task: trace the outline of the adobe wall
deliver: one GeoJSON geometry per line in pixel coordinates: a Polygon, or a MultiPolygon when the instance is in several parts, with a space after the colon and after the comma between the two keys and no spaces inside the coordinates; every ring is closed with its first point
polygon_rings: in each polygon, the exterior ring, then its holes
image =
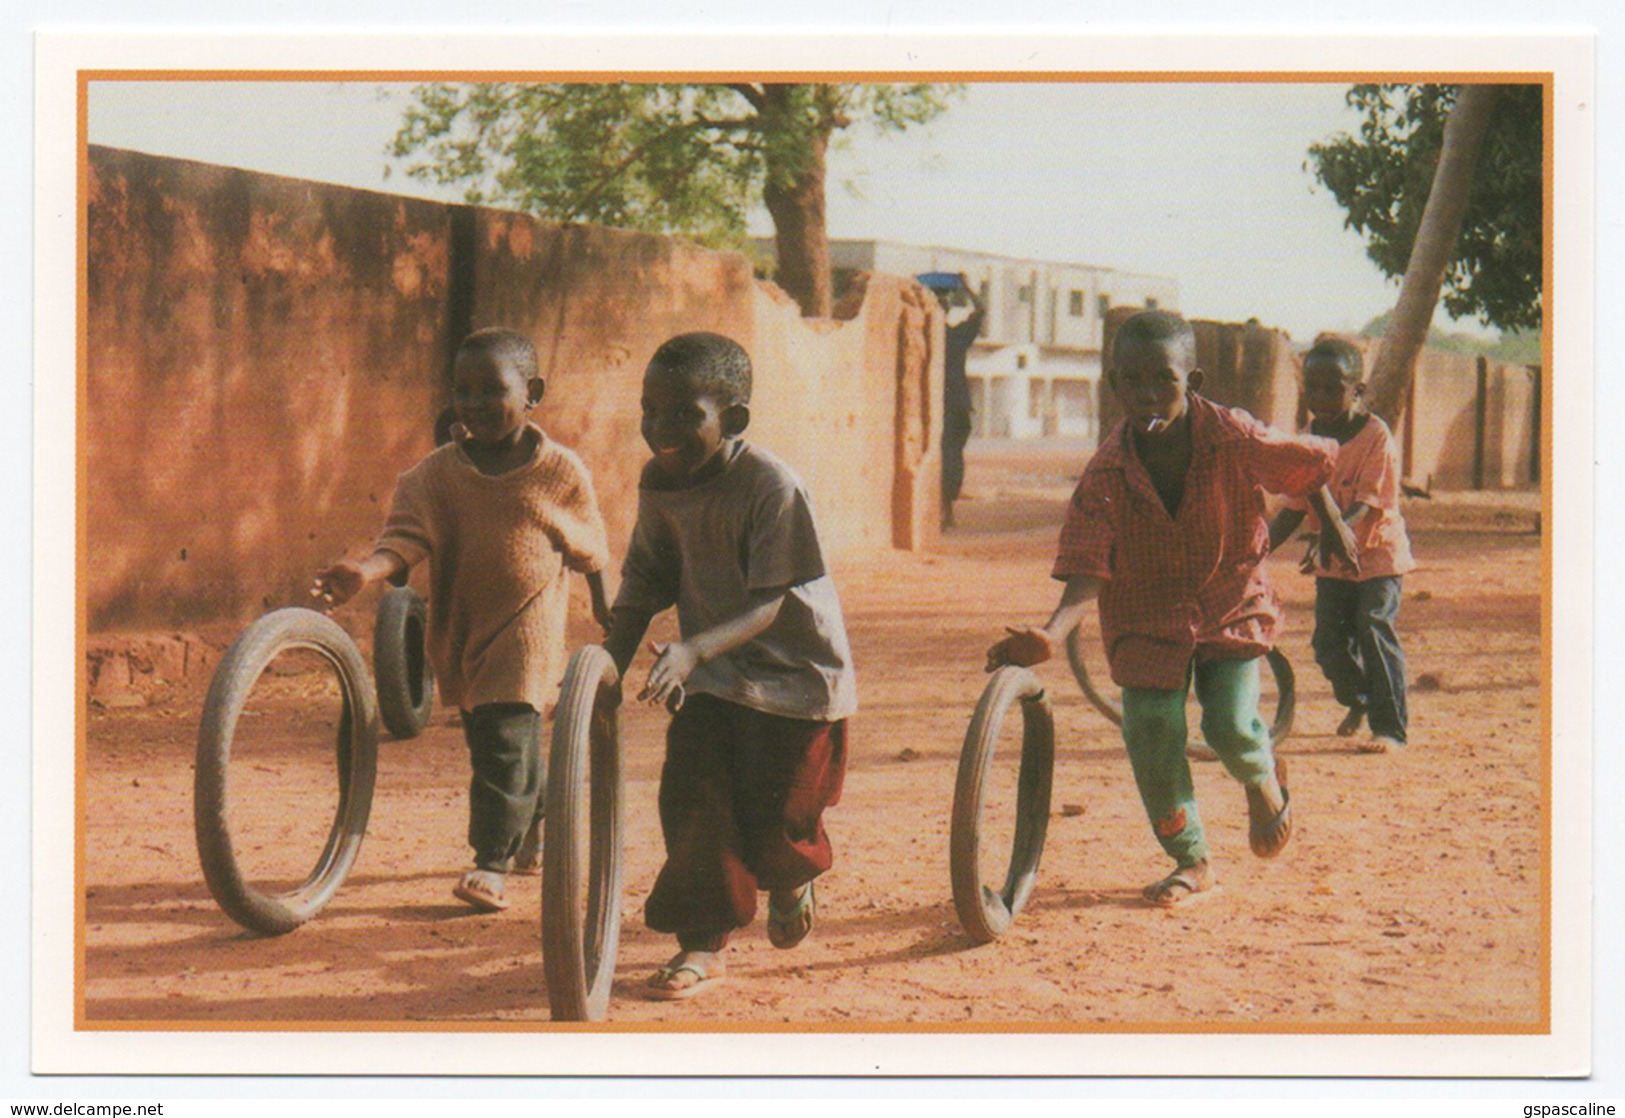
{"type": "Polygon", "coordinates": [[[89,166],[88,328],[80,461],[87,477],[87,601],[89,629],[175,625],[225,616],[241,618],[296,601],[317,566],[376,529],[401,469],[429,448],[448,345],[443,323],[447,262],[447,207],[188,162],[93,147],[89,166]]]}
{"type": "Polygon", "coordinates": [[[1444,490],[1473,489],[1477,480],[1487,489],[1515,488],[1533,485],[1535,458],[1535,373],[1526,366],[1486,362],[1482,479],[1474,479],[1477,439],[1479,376],[1475,355],[1427,350],[1418,358],[1411,404],[1401,425],[1407,479],[1416,484],[1444,490]]]}
{"type": "Polygon", "coordinates": [[[90,157],[88,342],[81,461],[88,480],[86,599],[90,631],[164,628],[249,619],[271,607],[302,603],[313,570],[344,554],[362,551],[383,520],[396,476],[432,448],[432,421],[446,402],[451,345],[465,329],[501,323],[527,331],[536,343],[549,390],[536,418],[554,436],[579,451],[593,472],[618,562],[635,514],[635,481],[647,454],[638,432],[640,373],[657,344],[675,333],[706,328],[734,336],[752,352],[757,384],[750,438],[787,458],[808,482],[830,549],[928,545],[935,531],[941,394],[941,322],[931,298],[911,282],[875,276],[849,321],[804,321],[779,290],[754,280],[743,256],[701,250],[674,239],[587,226],[562,226],[503,211],[450,206],[93,146],[90,157]]]}

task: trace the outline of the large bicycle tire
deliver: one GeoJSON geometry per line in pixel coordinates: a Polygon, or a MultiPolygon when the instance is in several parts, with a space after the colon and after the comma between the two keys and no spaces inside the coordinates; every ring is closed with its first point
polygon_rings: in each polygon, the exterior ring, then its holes
{"type": "Polygon", "coordinates": [[[607,1015],[619,941],[623,876],[622,774],[617,706],[618,671],[606,650],[591,644],[577,651],[568,664],[555,713],[544,814],[541,931],[543,965],[553,1021],[598,1021],[607,1015]],[[577,849],[581,811],[588,811],[587,879],[583,906],[582,852],[577,849]]]}
{"type": "Polygon", "coordinates": [[[1007,666],[996,671],[985,688],[967,730],[959,764],[952,817],[950,863],[954,902],[963,929],[978,943],[988,943],[1000,936],[1024,907],[1035,883],[1049,820],[1054,763],[1054,723],[1049,701],[1038,678],[1027,668],[1007,666]],[[1010,860],[1002,889],[996,892],[981,881],[979,858],[983,792],[1001,729],[1011,703],[1020,702],[1023,724],[1022,749],[1018,780],[1015,829],[1010,860]]]}
{"type": "Polygon", "coordinates": [[[428,620],[426,603],[411,587],[402,586],[389,589],[381,599],[375,623],[373,656],[380,719],[393,737],[404,740],[416,737],[428,723],[433,711],[435,696],[434,675],[427,655],[426,640],[428,620]]]}
{"type": "Polygon", "coordinates": [[[307,921],[326,905],[350,871],[364,838],[376,777],[377,716],[371,679],[362,656],[349,636],[333,620],[308,609],[290,608],[267,614],[248,626],[225,654],[211,681],[199,727],[194,782],[194,827],[200,861],[210,893],[232,919],[251,931],[268,936],[283,935],[307,921]],[[245,880],[235,856],[231,826],[231,804],[228,771],[234,733],[240,715],[258,679],[276,655],[301,648],[322,655],[339,679],[343,702],[336,743],[339,800],[326,842],[306,880],[289,893],[262,894],[245,880]]]}
{"type": "MultiPolygon", "coordinates": [[[[1295,672],[1286,656],[1277,648],[1272,648],[1264,655],[1277,685],[1277,708],[1271,727],[1271,743],[1277,745],[1287,739],[1293,728],[1296,707],[1295,672]]],[[[1067,657],[1074,677],[1089,702],[1105,717],[1115,725],[1121,726],[1122,712],[1120,704],[1101,693],[1093,684],[1082,653],[1080,628],[1074,628],[1068,635],[1066,642],[1067,657]]]]}

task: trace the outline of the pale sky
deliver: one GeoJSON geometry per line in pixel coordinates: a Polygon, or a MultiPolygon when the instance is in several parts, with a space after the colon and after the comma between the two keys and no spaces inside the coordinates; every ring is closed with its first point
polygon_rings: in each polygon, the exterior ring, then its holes
{"type": "MultiPolygon", "coordinates": [[[[1172,276],[1180,283],[1181,308],[1188,316],[1239,321],[1253,316],[1305,342],[1321,329],[1353,330],[1393,305],[1398,289],[1366,259],[1362,237],[1343,227],[1343,211],[1304,167],[1309,144],[1358,127],[1340,84],[1075,84],[973,84],[937,121],[899,135],[854,126],[831,155],[829,194],[829,235],[930,244],[1172,276]]],[[[89,136],[96,143],[416,196],[457,199],[458,190],[424,184],[404,174],[385,152],[408,100],[410,86],[327,82],[110,82],[91,85],[89,136]]],[[[1482,331],[1475,323],[1451,323],[1441,310],[1436,326],[1482,331]]],[[[754,231],[772,229],[763,213],[754,231]]]]}

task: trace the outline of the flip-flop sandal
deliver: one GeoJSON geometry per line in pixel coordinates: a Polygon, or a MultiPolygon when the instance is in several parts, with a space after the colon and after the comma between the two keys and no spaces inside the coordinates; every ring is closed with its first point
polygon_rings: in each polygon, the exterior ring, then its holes
{"type": "Polygon", "coordinates": [[[1177,871],[1142,890],[1143,900],[1156,907],[1169,908],[1203,899],[1213,894],[1217,886],[1211,882],[1205,890],[1195,876],[1184,870],[1177,871]]]}
{"type": "Polygon", "coordinates": [[[1249,845],[1255,856],[1262,858],[1274,858],[1285,848],[1293,832],[1293,827],[1290,798],[1286,780],[1287,772],[1284,758],[1277,758],[1275,775],[1281,790],[1283,805],[1272,819],[1264,823],[1251,822],[1249,829],[1249,845]]]}
{"type": "Polygon", "coordinates": [[[770,942],[775,948],[786,949],[794,947],[805,939],[812,929],[816,915],[816,902],[813,882],[808,882],[791,908],[781,911],[775,907],[770,893],[768,904],[767,932],[770,942]]]}
{"type": "Polygon", "coordinates": [[[484,912],[502,911],[510,906],[501,885],[501,876],[493,871],[475,870],[465,874],[453,891],[455,896],[477,910],[484,912]],[[497,887],[492,887],[493,878],[497,887]]]}
{"type": "Polygon", "coordinates": [[[661,966],[651,978],[645,988],[647,996],[656,1000],[684,1000],[702,993],[725,981],[726,973],[713,973],[702,964],[693,962],[685,962],[678,964],[668,964],[661,966]],[[673,987],[668,984],[678,975],[685,972],[695,976],[695,981],[680,987],[673,987]]]}

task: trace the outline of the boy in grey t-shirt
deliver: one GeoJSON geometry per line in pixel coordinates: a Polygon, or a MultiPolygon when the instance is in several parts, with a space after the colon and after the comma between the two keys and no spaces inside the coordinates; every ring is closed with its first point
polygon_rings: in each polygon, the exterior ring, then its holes
{"type": "Polygon", "coordinates": [[[816,913],[812,879],[830,867],[833,855],[820,815],[839,798],[846,763],[846,719],[856,708],[855,680],[839,602],[826,569],[806,491],[785,463],[740,439],[749,421],[751,365],[742,347],[720,335],[700,333],[676,336],[657,350],[644,375],[642,433],[654,456],[640,480],[639,507],[607,646],[623,676],[655,613],[677,606],[681,640],[651,647],[658,656],[638,697],[673,708],[658,802],[667,858],[645,908],[649,927],[677,935],[680,951],[648,981],[651,997],[688,998],[720,982],[726,973],[722,952],[732,931],[753,921],[759,888],[768,890],[768,937],[777,947],[792,947],[808,935],[816,913]]]}

